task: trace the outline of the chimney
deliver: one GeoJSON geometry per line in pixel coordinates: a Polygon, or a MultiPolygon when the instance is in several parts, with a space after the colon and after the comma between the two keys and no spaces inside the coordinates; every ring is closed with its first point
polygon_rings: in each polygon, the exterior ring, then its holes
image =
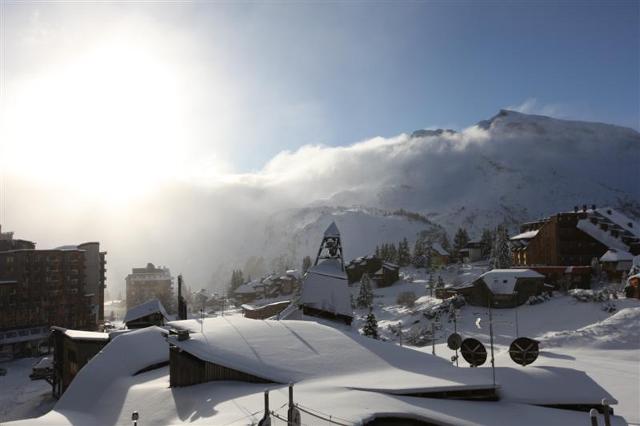
{"type": "Polygon", "coordinates": [[[574,213],[577,213],[578,211],[578,206],[574,206],[574,213]]]}
{"type": "Polygon", "coordinates": [[[628,224],[629,228],[633,228],[633,222],[628,222],[628,224]]]}
{"type": "Polygon", "coordinates": [[[583,212],[586,212],[587,208],[587,205],[585,204],[583,204],[582,208],[583,212]]]}
{"type": "Polygon", "coordinates": [[[591,208],[594,212],[596,209],[596,205],[594,204],[592,204],[591,208]]]}

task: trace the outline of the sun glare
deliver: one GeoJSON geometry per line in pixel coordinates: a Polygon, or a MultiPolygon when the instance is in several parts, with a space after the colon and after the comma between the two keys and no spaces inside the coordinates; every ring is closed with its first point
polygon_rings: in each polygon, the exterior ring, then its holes
{"type": "Polygon", "coordinates": [[[34,179],[56,181],[84,193],[96,193],[101,198],[111,201],[124,199],[149,190],[161,181],[168,178],[184,158],[183,142],[189,138],[185,121],[184,80],[177,65],[162,60],[159,54],[147,46],[136,46],[124,40],[115,40],[96,46],[91,50],[71,57],[63,64],[20,81],[19,85],[8,88],[7,131],[8,138],[5,142],[5,156],[12,162],[6,167],[34,179]]]}

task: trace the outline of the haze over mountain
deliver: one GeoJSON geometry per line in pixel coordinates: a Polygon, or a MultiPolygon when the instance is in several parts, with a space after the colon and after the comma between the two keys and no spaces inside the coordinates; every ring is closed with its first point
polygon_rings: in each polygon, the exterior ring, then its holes
{"type": "Polygon", "coordinates": [[[640,218],[640,194],[638,165],[640,158],[640,133],[634,130],[606,124],[563,120],[503,110],[492,118],[458,132],[450,130],[421,130],[388,138],[375,138],[339,148],[308,144],[295,151],[281,152],[256,173],[229,175],[206,182],[176,182],[129,201],[125,207],[96,205],[79,208],[81,194],[61,199],[56,191],[43,191],[26,181],[12,181],[11,188],[23,194],[12,206],[22,213],[11,223],[19,238],[33,238],[43,248],[86,240],[99,240],[109,253],[108,283],[115,296],[130,268],[150,261],[170,266],[174,273],[182,272],[192,287],[224,287],[232,268],[242,267],[250,256],[264,256],[268,269],[274,257],[286,256],[297,267],[304,255],[315,255],[321,232],[334,219],[343,233],[346,259],[371,252],[379,242],[397,241],[405,237],[412,241],[419,230],[443,227],[451,233],[460,225],[469,229],[472,237],[477,237],[482,227],[506,222],[512,225],[584,204],[611,205],[640,218]],[[398,209],[421,214],[421,218],[390,214],[398,209]],[[63,216],[66,220],[50,230],[51,220],[63,216]],[[46,212],[36,206],[48,205],[46,212]]]}

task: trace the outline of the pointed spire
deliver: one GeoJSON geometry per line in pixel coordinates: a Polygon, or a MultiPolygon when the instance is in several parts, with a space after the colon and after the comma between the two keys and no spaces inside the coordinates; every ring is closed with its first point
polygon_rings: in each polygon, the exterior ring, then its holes
{"type": "Polygon", "coordinates": [[[329,226],[324,233],[324,237],[340,237],[340,233],[334,221],[329,226]]]}

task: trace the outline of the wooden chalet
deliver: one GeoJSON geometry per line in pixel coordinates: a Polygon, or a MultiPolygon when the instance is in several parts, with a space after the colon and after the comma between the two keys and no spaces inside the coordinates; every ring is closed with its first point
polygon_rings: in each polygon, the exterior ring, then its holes
{"type": "Polygon", "coordinates": [[[467,263],[476,262],[482,260],[482,245],[480,241],[470,241],[460,250],[459,255],[461,259],[462,257],[463,262],[467,263]]]}
{"type": "Polygon", "coordinates": [[[71,330],[55,326],[51,328],[51,335],[50,337],[54,351],[53,354],[53,368],[51,381],[54,397],[59,398],[65,391],[76,375],[85,364],[99,352],[110,340],[109,334],[97,332],[75,330],[71,330]]]}
{"type": "Polygon", "coordinates": [[[547,290],[544,283],[544,276],[541,274],[529,269],[495,269],[485,273],[471,283],[465,286],[461,286],[449,289],[463,296],[468,304],[476,306],[489,306],[497,308],[512,308],[523,304],[532,296],[540,295],[547,290]]]}
{"type": "Polygon", "coordinates": [[[399,266],[395,264],[388,262],[383,262],[380,269],[375,272],[372,277],[372,280],[378,288],[388,287],[399,280],[399,266]]]}
{"type": "Polygon", "coordinates": [[[440,268],[445,266],[449,264],[451,255],[448,251],[444,249],[440,243],[435,242],[425,248],[426,254],[430,259],[430,263],[432,268],[440,268]]]}
{"type": "Polygon", "coordinates": [[[123,321],[128,329],[134,329],[143,328],[155,325],[160,326],[164,325],[169,320],[169,316],[161,302],[157,299],[153,299],[140,305],[136,306],[129,310],[127,312],[123,321]]]}
{"type": "Polygon", "coordinates": [[[362,277],[366,272],[369,276],[373,276],[382,266],[383,260],[374,255],[369,255],[367,256],[359,257],[350,261],[345,268],[347,275],[349,285],[360,282],[362,277]]]}

